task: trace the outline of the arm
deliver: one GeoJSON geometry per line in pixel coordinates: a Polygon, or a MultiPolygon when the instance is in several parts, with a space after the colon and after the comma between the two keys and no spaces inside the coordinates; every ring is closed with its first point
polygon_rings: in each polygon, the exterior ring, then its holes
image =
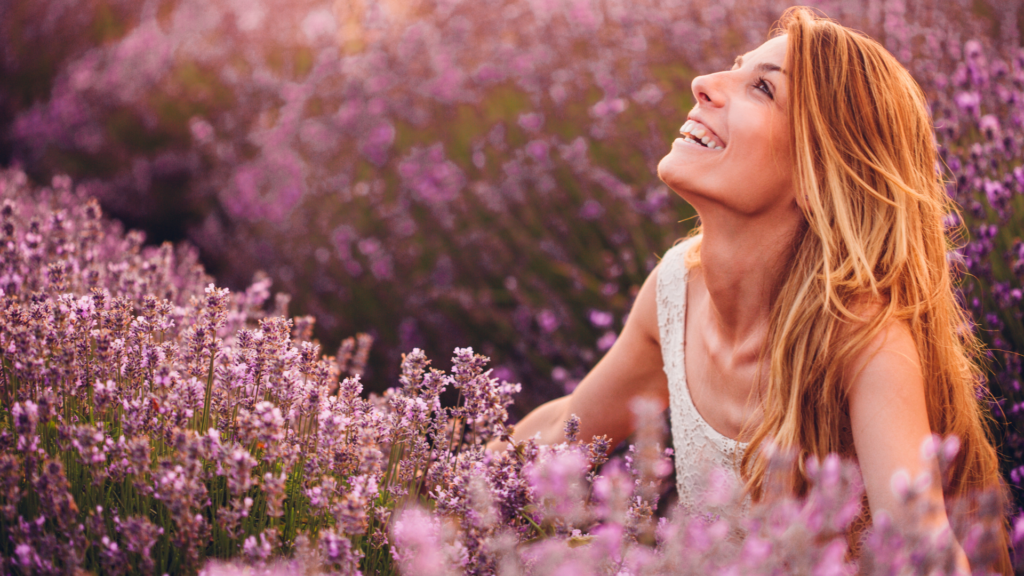
{"type": "MultiPolygon", "coordinates": [[[[580,418],[579,438],[585,442],[596,435],[608,435],[612,447],[634,431],[633,417],[629,408],[631,399],[642,396],[656,399],[663,407],[668,405],[667,377],[664,372],[658,334],[656,299],[658,265],[650,274],[639,291],[621,334],[609,351],[587,375],[571,394],[551,401],[535,409],[515,426],[513,439],[523,440],[538,434],[540,443],[547,444],[564,441],[563,423],[574,413],[580,418]]],[[[504,449],[505,442],[493,441],[487,447],[492,450],[504,449]]]]}
{"type": "MultiPolygon", "coordinates": [[[[904,322],[892,322],[879,333],[851,365],[848,394],[853,439],[864,482],[872,517],[886,510],[896,523],[908,521],[900,513],[900,503],[891,486],[893,474],[902,469],[907,471],[912,479],[926,471],[932,474],[933,481],[927,494],[936,512],[923,520],[926,526],[936,531],[950,527],[943,503],[943,495],[937,460],[923,462],[920,453],[922,442],[932,434],[928,418],[923,375],[916,347],[909,329],[904,322]]],[[[971,573],[963,550],[958,550],[958,567],[966,573],[971,573]]]]}

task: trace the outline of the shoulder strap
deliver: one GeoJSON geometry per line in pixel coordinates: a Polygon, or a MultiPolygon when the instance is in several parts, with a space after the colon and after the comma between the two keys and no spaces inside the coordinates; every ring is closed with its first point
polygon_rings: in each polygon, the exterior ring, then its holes
{"type": "Polygon", "coordinates": [[[685,264],[686,254],[695,239],[691,238],[674,246],[667,251],[660,264],[658,275],[656,295],[658,321],[664,369],[671,385],[681,377],[683,368],[683,345],[684,341],[687,269],[685,264]]]}

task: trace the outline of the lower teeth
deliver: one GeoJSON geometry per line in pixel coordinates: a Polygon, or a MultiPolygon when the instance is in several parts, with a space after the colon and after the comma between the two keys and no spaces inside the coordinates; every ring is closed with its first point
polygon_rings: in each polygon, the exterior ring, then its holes
{"type": "Polygon", "coordinates": [[[685,134],[684,136],[684,140],[688,142],[694,143],[706,148],[710,148],[710,146],[706,145],[702,142],[694,138],[690,135],[689,134],[685,134]]]}

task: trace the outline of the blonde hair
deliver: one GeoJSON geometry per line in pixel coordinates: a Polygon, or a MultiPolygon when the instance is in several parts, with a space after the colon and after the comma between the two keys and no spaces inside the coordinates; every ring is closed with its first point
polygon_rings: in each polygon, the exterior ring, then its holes
{"type": "MultiPolygon", "coordinates": [[[[764,496],[768,472],[765,450],[769,444],[796,453],[792,489],[801,494],[809,487],[804,463],[809,456],[825,457],[829,452],[854,457],[844,379],[851,362],[890,321],[905,322],[914,337],[924,377],[929,422],[934,434],[958,436],[962,447],[952,465],[945,493],[947,500],[1001,486],[998,460],[978,397],[983,391],[983,378],[978,364],[980,345],[954,292],[954,279],[946,258],[950,242],[942,218],[956,209],[947,196],[937,168],[937,150],[925,95],[905,68],[876,41],[801,7],[787,9],[777,27],[778,34],[787,34],[791,145],[795,160],[794,178],[807,222],[797,234],[786,274],[777,288],[765,349],[770,353],[765,395],[761,400],[763,420],[743,432],[750,440],[739,469],[755,502],[764,496]]],[[[860,534],[871,523],[866,501],[850,535],[851,551],[858,554],[860,534]]],[[[1005,545],[1003,557],[993,568],[1005,573],[1011,571],[1005,545]]]]}

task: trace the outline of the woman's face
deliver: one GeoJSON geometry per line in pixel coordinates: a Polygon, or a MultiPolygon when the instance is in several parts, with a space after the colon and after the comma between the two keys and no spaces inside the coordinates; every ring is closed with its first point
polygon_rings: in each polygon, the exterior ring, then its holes
{"type": "Polygon", "coordinates": [[[780,36],[767,41],[756,49],[738,58],[732,69],[694,78],[692,88],[697,104],[690,113],[670,151],[659,163],[658,175],[668,186],[698,209],[715,206],[746,216],[762,215],[780,209],[794,209],[793,160],[789,145],[789,127],[787,114],[788,84],[783,68],[787,52],[786,36],[780,36]],[[708,143],[702,146],[693,140],[703,138],[708,143]]]}

